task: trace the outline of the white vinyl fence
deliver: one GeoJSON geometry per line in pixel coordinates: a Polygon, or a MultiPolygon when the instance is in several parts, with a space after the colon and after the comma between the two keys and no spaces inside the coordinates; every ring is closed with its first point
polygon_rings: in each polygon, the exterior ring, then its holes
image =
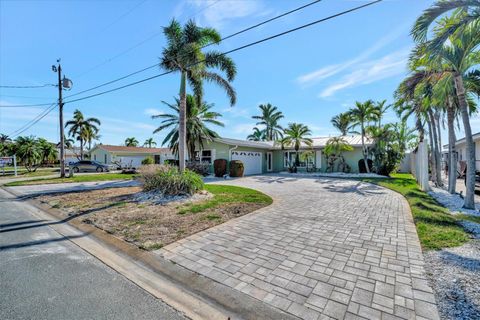
{"type": "Polygon", "coordinates": [[[428,145],[426,141],[424,141],[419,143],[418,147],[411,154],[410,161],[411,159],[411,165],[410,167],[413,175],[415,176],[416,180],[420,187],[422,191],[430,191],[429,180],[428,153],[428,145]]]}

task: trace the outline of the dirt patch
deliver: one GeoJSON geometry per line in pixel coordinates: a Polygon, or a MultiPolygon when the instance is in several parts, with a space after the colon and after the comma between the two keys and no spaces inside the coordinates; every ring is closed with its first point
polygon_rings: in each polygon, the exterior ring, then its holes
{"type": "Polygon", "coordinates": [[[187,199],[178,199],[174,201],[166,202],[138,201],[142,196],[140,187],[125,187],[70,193],[43,195],[35,198],[43,203],[60,210],[65,216],[93,225],[126,241],[131,242],[140,247],[149,250],[154,250],[200,231],[222,223],[229,220],[246,214],[265,206],[267,204],[242,202],[236,203],[222,203],[207,209],[203,212],[179,214],[182,209],[194,203],[199,204],[214,200],[214,196],[208,194],[187,199]]]}

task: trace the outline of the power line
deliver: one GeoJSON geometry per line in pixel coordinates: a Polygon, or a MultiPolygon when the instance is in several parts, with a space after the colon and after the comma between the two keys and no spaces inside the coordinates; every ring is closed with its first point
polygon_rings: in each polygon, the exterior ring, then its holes
{"type": "Polygon", "coordinates": [[[17,108],[34,107],[47,106],[53,104],[51,103],[43,103],[39,104],[34,104],[16,105],[0,105],[0,108],[17,108]]]}
{"type": "Polygon", "coordinates": [[[9,134],[8,136],[12,138],[19,135],[27,130],[37,123],[42,119],[45,117],[52,111],[56,108],[57,104],[53,103],[52,105],[44,110],[38,115],[36,117],[20,128],[9,134]]]}
{"type": "MultiPolygon", "coordinates": [[[[302,29],[324,22],[349,13],[356,11],[375,4],[384,1],[382,0],[376,0],[338,13],[300,26],[265,38],[261,39],[222,53],[220,54],[225,55],[268,41],[302,29]]],[[[63,102],[65,104],[80,101],[123,89],[132,86],[175,72],[173,71],[167,71],[141,80],[130,83],[125,85],[101,92],[72,100],[63,102]]],[[[189,67],[193,66],[200,63],[205,61],[204,59],[191,64],[189,67]]]]}
{"type": "Polygon", "coordinates": [[[20,89],[40,88],[42,88],[52,86],[56,86],[52,84],[46,84],[44,85],[26,86],[22,86],[4,85],[0,85],[0,88],[20,89]]]}
{"type": "MultiPolygon", "coordinates": [[[[259,27],[273,21],[288,15],[306,8],[315,4],[323,0],[316,0],[306,4],[271,18],[263,21],[254,25],[241,30],[222,38],[218,41],[209,43],[199,48],[203,49],[212,45],[217,44],[223,41],[231,38],[246,32],[259,27]]],[[[101,84],[96,86],[65,97],[67,98],[79,95],[99,88],[122,80],[145,71],[159,66],[159,62],[155,64],[151,65],[144,68],[121,77],[101,84]]],[[[215,2],[210,5],[211,6],[217,2],[215,2]]],[[[208,8],[207,6],[204,10],[208,8]]]]}

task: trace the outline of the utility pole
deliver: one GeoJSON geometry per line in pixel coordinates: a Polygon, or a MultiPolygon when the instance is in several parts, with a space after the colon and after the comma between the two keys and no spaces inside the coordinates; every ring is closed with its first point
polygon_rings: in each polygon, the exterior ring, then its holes
{"type": "Polygon", "coordinates": [[[63,178],[65,177],[65,139],[64,135],[63,114],[63,105],[62,94],[63,88],[71,89],[72,85],[72,82],[64,76],[62,80],[62,71],[60,61],[60,59],[57,60],[58,66],[52,65],[52,70],[58,74],[58,92],[59,96],[58,100],[59,112],[59,118],[60,140],[60,177],[63,178]]]}

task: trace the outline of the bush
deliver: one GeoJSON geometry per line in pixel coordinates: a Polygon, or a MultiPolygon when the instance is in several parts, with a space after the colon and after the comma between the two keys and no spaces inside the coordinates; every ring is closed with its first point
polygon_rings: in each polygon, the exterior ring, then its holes
{"type": "Polygon", "coordinates": [[[150,165],[154,164],[154,160],[153,157],[149,156],[148,156],[142,160],[141,163],[143,165],[150,165]]]}
{"type": "Polygon", "coordinates": [[[187,195],[191,195],[203,189],[204,184],[201,176],[187,169],[182,173],[179,172],[178,168],[169,166],[159,165],[149,165],[142,168],[140,172],[140,179],[143,183],[143,187],[144,191],[150,191],[155,190],[166,196],[187,195]]]}
{"type": "Polygon", "coordinates": [[[242,161],[238,160],[233,160],[231,161],[230,162],[230,176],[233,177],[243,177],[244,173],[244,165],[242,161]]]}
{"type": "Polygon", "coordinates": [[[227,160],[225,159],[216,159],[214,162],[214,173],[216,177],[223,177],[227,172],[227,160]]]}
{"type": "Polygon", "coordinates": [[[206,162],[193,161],[191,162],[186,162],[186,168],[200,175],[205,176],[209,175],[210,171],[210,163],[206,162]]]}

